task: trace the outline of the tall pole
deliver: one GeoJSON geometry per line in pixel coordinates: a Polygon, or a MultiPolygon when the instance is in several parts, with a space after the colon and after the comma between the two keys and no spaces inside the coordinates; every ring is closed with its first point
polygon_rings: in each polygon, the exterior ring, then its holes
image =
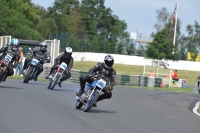
{"type": "MultiPolygon", "coordinates": [[[[177,22],[178,12],[178,1],[177,1],[175,9],[176,18],[175,21],[174,34],[173,45],[175,48],[176,35],[177,22]]],[[[173,55],[174,53],[174,47],[173,49],[173,55]]]]}

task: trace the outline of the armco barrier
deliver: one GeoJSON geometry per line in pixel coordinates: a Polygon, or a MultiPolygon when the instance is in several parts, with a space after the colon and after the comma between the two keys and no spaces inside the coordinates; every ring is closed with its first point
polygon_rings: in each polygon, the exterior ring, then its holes
{"type": "MultiPolygon", "coordinates": [[[[148,84],[149,80],[149,77],[145,76],[133,75],[121,75],[117,74],[115,78],[115,85],[125,85],[130,86],[128,85],[133,86],[149,86],[147,85],[151,86],[152,85],[155,87],[160,87],[160,83],[163,82],[164,82],[165,79],[159,78],[155,78],[154,80],[150,80],[154,82],[153,85],[151,82],[151,85],[148,84]]],[[[77,70],[72,69],[71,72],[71,78],[67,80],[75,83],[79,83],[79,79],[81,75],[87,74],[89,72],[77,70]]],[[[44,71],[42,75],[40,76],[44,77],[49,74],[50,68],[51,67],[44,66],[44,71]]],[[[174,87],[182,87],[182,80],[181,78],[179,81],[181,83],[179,86],[179,83],[175,85],[171,86],[174,87]]],[[[186,82],[184,82],[184,86],[186,86],[186,82]]]]}
{"type": "MultiPolygon", "coordinates": [[[[132,76],[126,75],[116,75],[115,80],[115,84],[118,85],[131,85],[138,86],[139,82],[139,76],[131,75],[132,76]]],[[[77,83],[79,83],[79,79],[81,75],[87,74],[88,72],[76,70],[73,69],[69,72],[71,72],[71,78],[67,80],[69,81],[77,83]]],[[[48,75],[50,71],[50,67],[46,66],[44,66],[44,70],[42,75],[41,73],[41,76],[44,77],[48,75]]]]}

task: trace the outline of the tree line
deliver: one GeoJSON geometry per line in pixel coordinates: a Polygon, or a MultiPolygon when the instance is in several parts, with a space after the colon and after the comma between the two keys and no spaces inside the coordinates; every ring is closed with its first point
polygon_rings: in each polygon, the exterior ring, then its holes
{"type": "Polygon", "coordinates": [[[197,56],[200,43],[200,26],[196,20],[193,25],[187,25],[187,29],[188,35],[181,34],[180,30],[181,26],[181,20],[178,19],[176,40],[175,47],[172,42],[173,41],[174,25],[171,24],[171,16],[165,7],[156,11],[157,15],[157,22],[154,26],[156,32],[151,35],[154,39],[152,43],[144,46],[140,46],[138,50],[134,48],[134,44],[130,38],[130,34],[126,31],[127,25],[125,21],[120,19],[117,15],[113,14],[113,11],[109,8],[105,7],[105,0],[81,0],[81,2],[78,0],[55,0],[53,4],[46,9],[39,5],[35,4],[30,0],[0,0],[0,36],[5,35],[11,35],[14,37],[22,39],[39,40],[49,39],[51,37],[57,38],[54,36],[64,33],[67,35],[60,38],[62,43],[60,51],[62,51],[67,46],[73,47],[74,51],[101,52],[117,54],[125,54],[132,55],[136,52],[148,58],[161,59],[171,59],[175,60],[179,59],[186,60],[186,56],[187,52],[195,53],[193,59],[197,56]],[[172,53],[173,49],[175,50],[174,54],[172,53]]]}

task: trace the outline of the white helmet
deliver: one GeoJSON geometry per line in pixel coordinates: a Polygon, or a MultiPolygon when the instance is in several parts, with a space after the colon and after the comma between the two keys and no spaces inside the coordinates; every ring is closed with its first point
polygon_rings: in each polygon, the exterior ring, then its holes
{"type": "Polygon", "coordinates": [[[71,57],[73,50],[71,47],[66,47],[65,52],[64,50],[64,54],[68,57],[71,57]]]}

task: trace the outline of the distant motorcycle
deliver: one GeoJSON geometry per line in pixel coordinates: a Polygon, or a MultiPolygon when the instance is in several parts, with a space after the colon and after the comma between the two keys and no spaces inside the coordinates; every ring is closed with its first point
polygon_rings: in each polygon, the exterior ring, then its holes
{"type": "Polygon", "coordinates": [[[31,80],[34,79],[36,75],[36,73],[37,73],[40,66],[41,64],[42,66],[41,62],[45,62],[46,60],[47,59],[42,59],[32,58],[28,64],[28,68],[25,70],[23,83],[28,83],[30,79],[31,80]]]}
{"type": "Polygon", "coordinates": [[[50,80],[48,87],[47,88],[51,90],[53,90],[55,86],[61,78],[63,76],[63,72],[67,69],[67,64],[63,62],[61,64],[56,67],[58,68],[54,70],[50,76],[51,77],[53,78],[49,78],[49,82],[50,80]]]}
{"type": "Polygon", "coordinates": [[[11,66],[12,64],[11,65],[12,58],[13,57],[8,54],[5,54],[7,55],[3,58],[5,59],[0,60],[0,82],[4,81],[2,80],[6,78],[4,77],[8,76],[6,75],[7,71],[7,68],[11,66]]]}
{"type": "MultiPolygon", "coordinates": [[[[98,76],[97,75],[97,80],[96,80],[90,84],[86,84],[84,89],[84,93],[80,96],[76,95],[76,99],[77,101],[76,105],[76,109],[80,109],[83,105],[85,105],[84,110],[84,112],[88,112],[93,106],[96,103],[99,96],[103,89],[109,84],[110,84],[110,83],[107,77],[105,77],[102,75],[98,76]]],[[[79,88],[77,91],[78,92],[79,88]]]]}

